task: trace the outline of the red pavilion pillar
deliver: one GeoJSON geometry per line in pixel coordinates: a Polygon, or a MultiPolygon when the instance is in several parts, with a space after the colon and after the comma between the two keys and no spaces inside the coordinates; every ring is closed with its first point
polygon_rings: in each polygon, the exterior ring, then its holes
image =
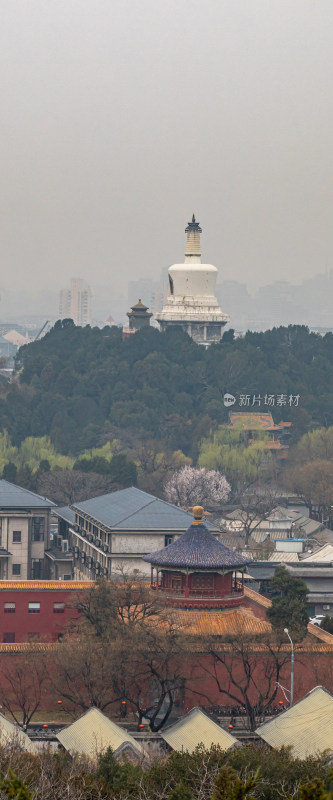
{"type": "Polygon", "coordinates": [[[189,577],[188,570],[186,571],[185,586],[185,597],[188,597],[189,595],[189,577]]]}

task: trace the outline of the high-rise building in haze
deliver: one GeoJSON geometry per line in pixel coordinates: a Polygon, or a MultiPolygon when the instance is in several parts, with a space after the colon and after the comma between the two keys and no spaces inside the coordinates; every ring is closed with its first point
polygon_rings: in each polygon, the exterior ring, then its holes
{"type": "Polygon", "coordinates": [[[72,278],[69,289],[62,289],[60,292],[60,298],[59,309],[60,319],[70,318],[74,320],[75,325],[82,326],[91,324],[91,289],[81,278],[72,278]]]}
{"type": "Polygon", "coordinates": [[[200,234],[202,230],[194,215],[185,230],[187,237],[184,264],[173,264],[168,271],[170,291],[162,311],[156,313],[156,318],[160,325],[162,331],[171,326],[180,325],[194,341],[206,347],[213,342],[218,342],[222,338],[224,326],[229,322],[229,316],[222,312],[215,295],[215,288],[218,271],[216,267],[210,264],[201,264],[201,257],[200,234]]]}

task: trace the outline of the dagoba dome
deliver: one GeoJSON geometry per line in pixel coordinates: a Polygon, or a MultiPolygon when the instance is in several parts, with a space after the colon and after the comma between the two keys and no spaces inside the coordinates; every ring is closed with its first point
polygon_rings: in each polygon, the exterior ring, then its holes
{"type": "Polygon", "coordinates": [[[213,342],[218,342],[222,338],[224,326],[229,322],[229,316],[222,312],[215,296],[215,290],[218,271],[214,265],[201,263],[201,255],[200,234],[202,230],[194,215],[185,230],[187,238],[184,263],[172,265],[168,271],[170,291],[166,304],[161,312],[155,317],[164,331],[169,325],[179,325],[198,343],[206,347],[213,342]]]}

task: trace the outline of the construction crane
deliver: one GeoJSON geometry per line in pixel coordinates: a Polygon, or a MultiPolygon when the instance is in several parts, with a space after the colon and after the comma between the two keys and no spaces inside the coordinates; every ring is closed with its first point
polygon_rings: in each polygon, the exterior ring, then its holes
{"type": "Polygon", "coordinates": [[[44,330],[49,323],[49,320],[47,320],[44,324],[43,326],[35,338],[34,342],[35,341],[39,340],[44,330]]]}

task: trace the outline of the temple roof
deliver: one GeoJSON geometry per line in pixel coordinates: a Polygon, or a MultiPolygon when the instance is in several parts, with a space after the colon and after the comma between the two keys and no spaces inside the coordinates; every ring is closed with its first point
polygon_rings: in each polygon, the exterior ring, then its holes
{"type": "Polygon", "coordinates": [[[232,550],[217,540],[214,535],[209,532],[205,525],[201,522],[194,522],[183,535],[161,550],[152,553],[143,557],[143,560],[155,565],[162,567],[168,567],[210,569],[233,568],[247,565],[251,562],[252,558],[246,558],[241,554],[232,550]]]}

